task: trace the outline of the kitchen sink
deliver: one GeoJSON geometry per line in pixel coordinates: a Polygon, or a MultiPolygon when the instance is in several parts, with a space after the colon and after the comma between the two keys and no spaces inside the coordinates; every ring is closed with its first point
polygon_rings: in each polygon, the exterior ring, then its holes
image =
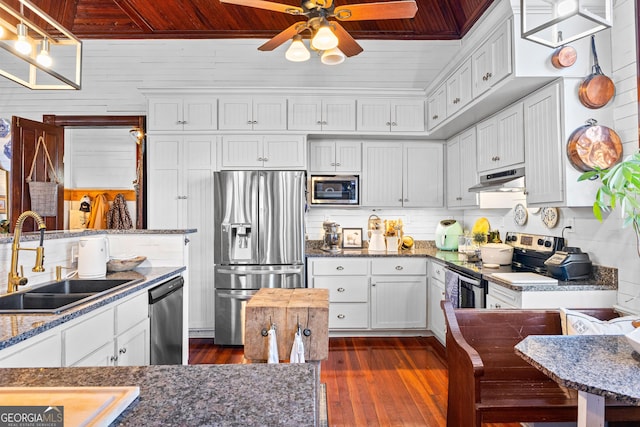
{"type": "Polygon", "coordinates": [[[93,280],[71,279],[49,283],[33,289],[0,296],[0,314],[14,313],[28,313],[57,314],[96,298],[106,295],[121,288],[140,281],[140,279],[99,279],[93,280]]]}
{"type": "Polygon", "coordinates": [[[132,281],[128,279],[107,279],[101,280],[71,279],[52,283],[38,287],[26,292],[33,294],[66,294],[89,293],[96,293],[106,291],[127,283],[132,281]]]}

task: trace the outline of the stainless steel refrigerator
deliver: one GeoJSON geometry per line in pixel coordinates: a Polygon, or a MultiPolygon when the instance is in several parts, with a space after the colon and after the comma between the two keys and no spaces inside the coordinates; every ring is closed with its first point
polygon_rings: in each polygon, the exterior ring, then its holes
{"type": "Polygon", "coordinates": [[[304,224],[305,194],[305,173],[301,171],[222,171],[214,174],[215,205],[214,210],[215,248],[214,252],[215,276],[215,343],[222,345],[242,345],[245,308],[247,301],[261,288],[291,288],[304,287],[304,224]]]}

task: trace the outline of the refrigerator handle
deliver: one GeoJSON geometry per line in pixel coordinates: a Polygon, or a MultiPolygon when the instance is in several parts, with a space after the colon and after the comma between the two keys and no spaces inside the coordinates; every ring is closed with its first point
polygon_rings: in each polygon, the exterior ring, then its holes
{"type": "Polygon", "coordinates": [[[296,275],[302,273],[302,268],[293,270],[240,270],[220,268],[216,270],[220,273],[228,274],[232,274],[240,276],[259,275],[296,275]]]}

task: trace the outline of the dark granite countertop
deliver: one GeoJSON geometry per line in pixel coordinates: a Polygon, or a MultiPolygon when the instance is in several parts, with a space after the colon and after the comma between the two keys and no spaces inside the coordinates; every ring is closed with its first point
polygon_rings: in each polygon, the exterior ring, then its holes
{"type": "Polygon", "coordinates": [[[129,271],[108,274],[107,278],[119,279],[118,278],[138,280],[130,285],[72,308],[60,314],[0,314],[0,349],[8,347],[89,312],[146,288],[148,288],[184,271],[186,267],[144,267],[129,271]]]}
{"type": "Polygon", "coordinates": [[[617,400],[632,405],[640,405],[640,361],[634,357],[634,351],[623,335],[606,335],[538,336],[530,335],[515,346],[516,353],[529,363],[563,386],[617,400]]]}
{"type": "Polygon", "coordinates": [[[140,396],[111,424],[117,426],[310,426],[316,425],[318,395],[316,367],[312,364],[241,364],[237,365],[212,365],[75,368],[17,369],[0,369],[0,382],[3,386],[38,387],[86,386],[140,386],[140,396]]]}

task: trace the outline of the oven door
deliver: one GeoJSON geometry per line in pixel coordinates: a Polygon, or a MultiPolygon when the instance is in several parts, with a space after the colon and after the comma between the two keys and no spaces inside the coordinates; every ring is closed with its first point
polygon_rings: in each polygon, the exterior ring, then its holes
{"type": "Polygon", "coordinates": [[[482,280],[477,279],[464,276],[465,275],[459,275],[458,283],[459,287],[458,291],[459,295],[459,308],[486,308],[486,290],[482,280]]]}

